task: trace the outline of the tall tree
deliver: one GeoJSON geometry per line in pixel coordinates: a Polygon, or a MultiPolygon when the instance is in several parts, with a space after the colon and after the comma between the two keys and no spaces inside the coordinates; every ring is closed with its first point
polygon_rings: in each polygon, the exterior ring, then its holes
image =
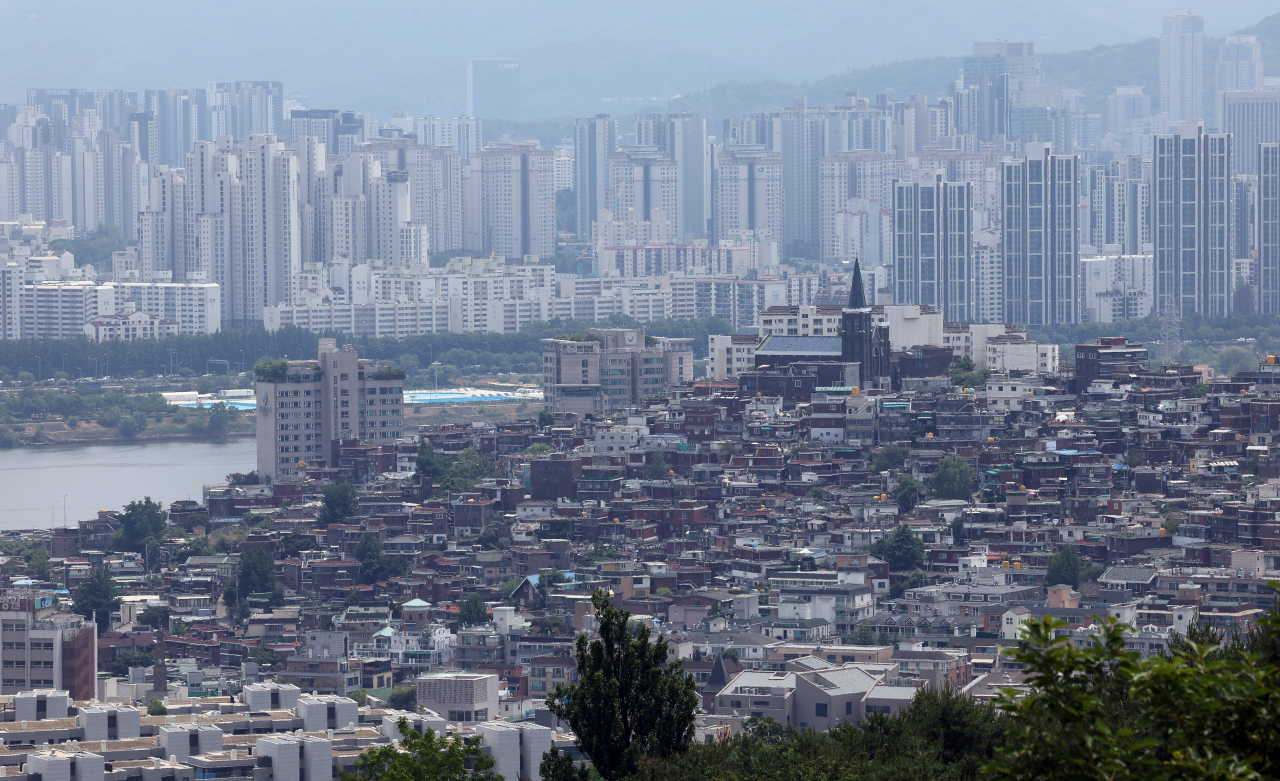
{"type": "Polygon", "coordinates": [[[120,608],[121,600],[118,589],[108,570],[104,567],[99,567],[92,570],[89,575],[79,585],[80,595],[74,602],[74,612],[96,622],[98,626],[100,636],[111,629],[111,612],[120,608]]]}
{"type": "Polygon", "coordinates": [[[976,472],[966,459],[957,455],[948,455],[942,459],[935,472],[929,479],[930,486],[936,498],[970,500],[976,481],[976,472]]]}
{"type": "Polygon", "coordinates": [[[1051,557],[1048,563],[1046,577],[1046,584],[1050,586],[1064,584],[1077,588],[1080,584],[1082,567],[1074,546],[1066,545],[1051,557]]]}
{"type": "MultiPolygon", "coordinates": [[[[644,757],[664,758],[684,752],[691,745],[694,733],[694,715],[699,703],[695,681],[678,663],[668,665],[666,636],[652,637],[648,626],[642,626],[633,638],[628,628],[630,612],[614,607],[609,596],[597,589],[592,600],[598,623],[599,639],[589,642],[585,635],[579,635],[574,652],[579,680],[575,685],[559,685],[547,702],[549,710],[572,727],[579,747],[590,758],[596,771],[607,781],[617,781],[635,772],[644,757]]],[[[554,759],[547,752],[543,762],[554,759]]]]}
{"type": "Polygon", "coordinates": [[[464,625],[475,625],[487,623],[487,607],[484,600],[478,593],[472,592],[459,603],[459,622],[464,625]]]}
{"type": "Polygon", "coordinates": [[[919,501],[924,489],[921,483],[909,476],[902,476],[890,494],[902,513],[908,515],[919,501]]]}
{"type": "Polygon", "coordinates": [[[365,750],[355,761],[354,770],[350,772],[340,771],[340,781],[503,781],[503,777],[494,771],[495,761],[484,753],[480,741],[466,741],[452,738],[429,728],[420,734],[409,726],[406,718],[401,717],[397,724],[401,737],[401,741],[365,750]]]}
{"type": "Polygon", "coordinates": [[[358,512],[358,497],[357,493],[350,483],[345,481],[325,486],[323,490],[323,505],[317,520],[322,524],[341,523],[358,512]]]}
{"type": "Polygon", "coordinates": [[[112,539],[112,547],[117,550],[147,553],[149,545],[154,545],[162,540],[166,523],[166,513],[158,502],[152,501],[149,496],[140,501],[136,500],[127,504],[123,513],[119,516],[120,526],[112,539]]]}
{"type": "Polygon", "coordinates": [[[271,592],[274,588],[276,579],[274,567],[274,560],[268,551],[260,549],[255,549],[242,552],[238,568],[238,581],[242,598],[249,594],[271,592]]]}
{"type": "Polygon", "coordinates": [[[901,524],[889,535],[874,542],[869,548],[871,553],[889,564],[891,570],[905,570],[919,567],[923,563],[925,546],[923,541],[914,535],[908,526],[901,524]]]}
{"type": "Polygon", "coordinates": [[[896,471],[901,469],[910,453],[910,448],[895,445],[886,445],[876,455],[871,464],[871,472],[878,473],[886,471],[896,471]]]}
{"type": "Polygon", "coordinates": [[[401,557],[385,553],[377,535],[371,532],[365,532],[359,540],[353,553],[360,566],[357,576],[357,582],[368,584],[403,574],[406,567],[405,563],[401,557]]]}

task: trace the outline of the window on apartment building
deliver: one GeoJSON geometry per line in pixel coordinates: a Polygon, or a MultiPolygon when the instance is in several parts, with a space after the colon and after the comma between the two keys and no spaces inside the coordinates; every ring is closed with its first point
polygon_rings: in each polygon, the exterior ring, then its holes
{"type": "Polygon", "coordinates": [[[826,717],[828,714],[828,705],[825,703],[815,703],[815,717],[826,717]]]}

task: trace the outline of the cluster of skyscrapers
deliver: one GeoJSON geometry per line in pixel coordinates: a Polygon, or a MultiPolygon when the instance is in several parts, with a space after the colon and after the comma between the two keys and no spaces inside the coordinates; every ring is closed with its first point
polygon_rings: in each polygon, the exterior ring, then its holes
{"type": "MultiPolygon", "coordinates": [[[[726,307],[744,313],[775,304],[806,305],[824,297],[822,290],[771,301],[752,283],[785,280],[807,265],[834,300],[859,259],[868,301],[936,307],[948,321],[1052,325],[1171,312],[1224,316],[1246,302],[1264,313],[1280,309],[1280,85],[1263,76],[1261,45],[1254,36],[1228,36],[1207,64],[1203,17],[1180,9],[1162,20],[1159,93],[1119,84],[1104,102],[1048,81],[1031,42],[976,43],[946,95],[899,98],[851,93],[837,106],[795,105],[726,118],[717,128],[689,111],[579,117],[570,140],[551,150],[525,140],[485,141],[480,116],[520,116],[519,62],[478,59],[468,68],[468,117],[415,117],[400,111],[381,123],[364,113],[291,105],[278,82],[220,82],[207,87],[144,92],[30,89],[27,104],[0,107],[8,137],[0,154],[0,221],[38,221],[84,233],[113,224],[134,244],[113,266],[117,281],[217,283],[224,327],[276,322],[313,322],[315,307],[422,303],[415,291],[444,289],[422,280],[432,253],[502,257],[509,264],[538,265],[560,254],[578,277],[642,278],[628,298],[666,316],[686,316],[679,292],[660,306],[654,297],[700,276],[727,279],[722,297],[756,301],[726,307]],[[558,228],[557,202],[574,202],[576,218],[558,228]],[[712,249],[745,249],[725,264],[705,252],[712,249]]],[[[579,304],[543,300],[557,295],[555,283],[539,292],[542,314],[570,312],[579,304]]],[[[438,322],[480,321],[439,300],[438,322]]],[[[614,302],[600,311],[626,311],[635,305],[614,302]]]]}

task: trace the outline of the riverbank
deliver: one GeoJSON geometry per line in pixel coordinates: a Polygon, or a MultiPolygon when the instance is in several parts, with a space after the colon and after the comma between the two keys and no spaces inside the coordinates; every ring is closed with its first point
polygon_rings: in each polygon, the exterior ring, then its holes
{"type": "Polygon", "coordinates": [[[153,422],[141,431],[131,436],[123,436],[117,427],[108,427],[93,421],[78,422],[73,426],[62,420],[16,422],[9,427],[20,443],[18,447],[54,445],[125,444],[131,443],[216,440],[220,438],[235,438],[254,437],[255,425],[252,417],[232,416],[221,435],[211,435],[205,422],[193,419],[185,419],[181,422],[168,418],[159,423],[153,422]]]}

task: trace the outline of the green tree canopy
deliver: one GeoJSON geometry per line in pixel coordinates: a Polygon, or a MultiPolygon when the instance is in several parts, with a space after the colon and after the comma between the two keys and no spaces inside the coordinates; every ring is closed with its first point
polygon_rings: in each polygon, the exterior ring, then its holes
{"type": "Polygon", "coordinates": [[[895,445],[886,445],[876,455],[871,464],[871,471],[877,474],[884,471],[896,471],[901,469],[910,453],[910,448],[895,445]]]}
{"type": "Polygon", "coordinates": [[[242,597],[255,593],[271,592],[274,588],[276,580],[274,566],[274,559],[268,551],[261,549],[251,549],[243,552],[238,566],[238,578],[242,597]]]}
{"type": "Polygon", "coordinates": [[[547,410],[543,410],[538,413],[537,423],[540,428],[547,428],[554,425],[555,421],[555,417],[553,413],[547,410]]]}
{"type": "Polygon", "coordinates": [[[957,455],[948,455],[942,459],[933,475],[929,479],[929,485],[935,497],[945,499],[956,499],[969,500],[975,487],[977,476],[975,469],[970,465],[967,459],[957,455]]]}
{"type": "Polygon", "coordinates": [[[250,655],[250,659],[255,663],[261,665],[267,665],[269,664],[278,669],[281,662],[280,656],[272,649],[266,646],[259,645],[255,647],[250,655]]]}
{"type": "Polygon", "coordinates": [[[400,742],[368,748],[356,759],[353,772],[340,772],[340,781],[503,781],[503,777],[494,772],[495,761],[485,754],[480,741],[466,741],[454,739],[428,728],[421,734],[410,727],[406,718],[401,717],[397,724],[401,737],[400,742]]]}
{"type": "Polygon", "coordinates": [[[468,447],[459,453],[450,463],[439,483],[440,489],[445,495],[469,492],[483,479],[498,476],[498,470],[492,462],[484,458],[472,447],[468,447]]]}
{"type": "Polygon", "coordinates": [[[109,571],[104,567],[96,567],[79,585],[79,596],[75,599],[73,608],[76,613],[97,623],[100,637],[111,629],[111,618],[112,611],[118,610],[122,601],[117,587],[109,571]]]}
{"type": "Polygon", "coordinates": [[[170,610],[168,606],[153,605],[149,607],[138,616],[138,621],[156,629],[167,627],[170,610]]]}
{"type": "Polygon", "coordinates": [[[477,593],[473,592],[465,597],[459,604],[459,622],[464,625],[478,625],[488,622],[487,609],[484,599],[477,593]]]}
{"type": "Polygon", "coordinates": [[[158,502],[152,501],[149,496],[140,501],[136,500],[127,504],[123,513],[119,516],[120,526],[112,540],[112,548],[117,550],[147,553],[148,544],[155,544],[162,541],[166,523],[166,513],[158,502]]]}
{"type": "Polygon", "coordinates": [[[329,524],[342,523],[348,518],[358,513],[358,494],[348,481],[328,485],[323,488],[323,505],[317,519],[320,524],[329,524]]]}
{"type": "Polygon", "coordinates": [[[889,564],[891,570],[899,571],[917,568],[924,562],[925,543],[913,534],[908,526],[900,523],[891,534],[874,542],[869,548],[871,553],[889,564]]]}
{"type": "Polygon", "coordinates": [[[635,772],[644,757],[664,758],[686,751],[694,736],[694,715],[699,703],[695,681],[678,663],[669,664],[665,636],[652,637],[647,626],[642,625],[634,638],[628,630],[629,612],[615,608],[607,595],[598,589],[593,595],[599,638],[589,642],[584,634],[578,637],[574,653],[579,679],[575,685],[559,685],[547,701],[549,711],[572,726],[578,747],[590,758],[596,771],[607,781],[617,781],[635,772]]]}
{"type": "MultiPolygon", "coordinates": [[[[1113,618],[1105,619],[1095,641],[1077,647],[1063,630],[1069,624],[1048,616],[1023,624],[1024,640],[1011,655],[1025,667],[1030,691],[1004,694],[998,706],[1011,717],[1009,740],[986,774],[997,781],[1020,779],[1110,779],[1116,781],[1192,779],[1259,779],[1280,777],[1280,671],[1274,658],[1217,647],[1222,638],[1196,629],[1196,638],[1172,644],[1170,653],[1145,658],[1130,649],[1125,627],[1113,618]]],[[[1273,610],[1253,632],[1274,637],[1277,618],[1273,610]]]]}
{"type": "Polygon", "coordinates": [[[412,684],[404,684],[393,688],[387,700],[389,706],[395,709],[412,711],[416,711],[416,686],[412,684]]]}
{"type": "Polygon", "coordinates": [[[253,368],[254,376],[258,382],[278,383],[286,380],[289,367],[288,361],[284,359],[265,359],[256,363],[253,368]]]}
{"type": "Polygon", "coordinates": [[[644,467],[643,472],[644,479],[651,480],[661,480],[669,477],[670,467],[661,452],[657,452],[652,455],[648,464],[644,467]]]}
{"type": "Polygon", "coordinates": [[[1082,564],[1073,545],[1065,545],[1051,557],[1048,563],[1046,577],[1046,584],[1050,586],[1066,584],[1078,589],[1081,581],[1082,564]]]}
{"type": "Polygon", "coordinates": [[[111,674],[123,677],[128,675],[128,668],[147,667],[153,665],[153,653],[134,648],[117,650],[111,663],[111,674]]]}
{"type": "Polygon", "coordinates": [[[909,476],[900,477],[894,489],[890,492],[890,496],[896,503],[903,514],[909,514],[919,501],[924,492],[924,487],[920,482],[909,476]]]}
{"type": "Polygon", "coordinates": [[[386,554],[377,534],[370,532],[364,532],[357,544],[353,554],[360,563],[360,568],[357,574],[357,582],[368,584],[402,575],[407,568],[405,561],[399,556],[386,554]]]}

